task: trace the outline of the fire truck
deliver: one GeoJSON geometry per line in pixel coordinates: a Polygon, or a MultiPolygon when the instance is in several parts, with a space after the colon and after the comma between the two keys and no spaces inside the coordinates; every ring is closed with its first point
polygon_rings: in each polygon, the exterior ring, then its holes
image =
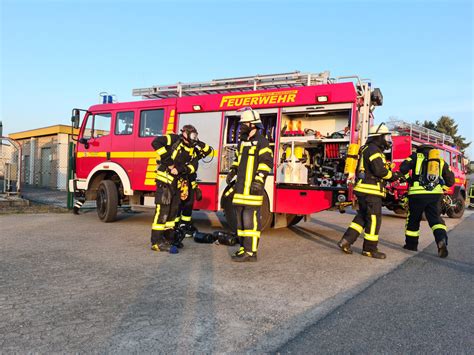
{"type": "MultiPolygon", "coordinates": [[[[394,164],[394,171],[398,171],[400,164],[419,146],[423,144],[430,144],[437,148],[455,176],[455,183],[451,188],[444,187],[445,194],[442,201],[441,212],[451,218],[461,218],[465,209],[467,186],[466,174],[467,170],[466,161],[461,151],[455,146],[453,138],[447,135],[421,126],[416,124],[395,120],[388,123],[389,127],[392,132],[392,146],[391,151],[385,153],[388,160],[394,164]]],[[[406,213],[407,207],[407,203],[408,182],[393,182],[387,186],[387,196],[384,203],[387,208],[398,214],[402,214],[406,213]]]]}
{"type": "Polygon", "coordinates": [[[177,132],[186,124],[193,124],[199,132],[199,139],[214,147],[213,155],[200,162],[197,180],[203,196],[201,201],[195,201],[195,209],[213,211],[223,210],[231,227],[235,225],[235,215],[231,202],[232,196],[226,196],[226,176],[233,161],[239,135],[239,109],[249,106],[260,113],[266,135],[274,154],[274,169],[266,180],[262,219],[262,227],[282,227],[298,223],[304,216],[348,203],[352,195],[343,171],[349,143],[363,144],[367,138],[375,107],[382,105],[383,97],[380,89],[371,87],[371,81],[354,76],[331,78],[329,72],[315,73],[298,72],[220,79],[207,82],[189,83],[134,89],[132,95],[141,97],[140,101],[119,103],[105,103],[92,106],[87,110],[73,109],[72,121],[74,127],[80,128],[75,151],[75,167],[73,179],[69,180],[69,190],[90,200],[96,200],[98,216],[103,222],[112,222],[116,217],[118,206],[154,206],[156,155],[150,144],[156,136],[177,132]]]}

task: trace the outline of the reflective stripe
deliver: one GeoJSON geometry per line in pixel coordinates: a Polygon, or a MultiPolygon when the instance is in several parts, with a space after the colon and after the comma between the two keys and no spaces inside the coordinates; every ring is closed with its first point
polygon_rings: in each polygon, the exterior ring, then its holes
{"type": "Polygon", "coordinates": [[[158,170],[156,172],[156,179],[157,179],[166,183],[172,183],[174,179],[175,178],[171,175],[165,172],[158,170]]]}
{"type": "Polygon", "coordinates": [[[364,237],[364,239],[368,240],[369,241],[378,241],[378,235],[371,234],[367,234],[367,232],[364,237]]]}
{"type": "Polygon", "coordinates": [[[389,169],[388,172],[385,176],[384,176],[381,178],[386,180],[391,178],[392,177],[392,173],[389,169]]]}
{"type": "Polygon", "coordinates": [[[155,215],[154,219],[153,224],[157,224],[157,222],[159,215],[161,206],[158,203],[156,206],[155,215]]]}
{"type": "Polygon", "coordinates": [[[266,153],[267,152],[271,154],[272,156],[273,154],[272,150],[268,147],[264,147],[266,148],[261,149],[258,154],[258,155],[262,155],[266,153]]]}
{"type": "Polygon", "coordinates": [[[263,201],[263,196],[257,195],[248,195],[236,193],[234,196],[234,198],[242,199],[246,199],[250,200],[263,201]]]}
{"type": "Polygon", "coordinates": [[[256,206],[261,206],[263,203],[263,201],[256,201],[246,200],[236,199],[234,198],[232,202],[233,202],[233,204],[243,205],[256,206]]]}
{"type": "Polygon", "coordinates": [[[175,219],[175,223],[179,223],[181,219],[181,216],[177,216],[175,219]]]}
{"type": "Polygon", "coordinates": [[[168,229],[173,228],[175,225],[175,221],[167,221],[165,224],[165,228],[168,229]]]}
{"type": "Polygon", "coordinates": [[[192,188],[195,189],[198,185],[196,181],[192,181],[191,184],[192,188]]]}
{"type": "Polygon", "coordinates": [[[380,183],[375,184],[377,185],[372,184],[368,184],[360,182],[362,180],[358,180],[360,181],[356,183],[354,190],[355,191],[373,195],[385,197],[385,189],[380,187],[380,183]]]}
{"type": "MultiPolygon", "coordinates": [[[[258,239],[260,236],[260,232],[257,233],[259,233],[258,237],[253,237],[252,240],[252,252],[257,252],[257,247],[258,239]]],[[[253,229],[256,233],[258,228],[257,211],[254,211],[253,220],[254,227],[253,229]]]]}
{"type": "Polygon", "coordinates": [[[443,189],[441,185],[437,185],[433,190],[427,190],[422,186],[420,186],[419,182],[415,181],[412,186],[410,186],[408,193],[408,195],[423,194],[443,194],[443,189]]]}
{"type": "Polygon", "coordinates": [[[181,218],[182,221],[189,222],[191,221],[191,216],[188,216],[182,215],[181,218]]]}
{"type": "Polygon", "coordinates": [[[422,163],[424,159],[424,154],[420,153],[417,153],[417,159],[416,163],[415,172],[416,175],[420,175],[422,164],[422,163]]]}
{"type": "Polygon", "coordinates": [[[190,173],[194,173],[195,171],[195,169],[193,165],[191,164],[189,164],[188,167],[190,171],[190,173]]]}
{"type": "Polygon", "coordinates": [[[409,157],[405,160],[408,161],[412,161],[412,159],[413,158],[409,157]]]}
{"type": "Polygon", "coordinates": [[[384,156],[380,153],[378,152],[373,154],[369,157],[369,161],[372,161],[378,158],[380,158],[385,162],[384,156]]]}
{"type": "Polygon", "coordinates": [[[225,197],[226,195],[226,197],[230,195],[234,190],[235,189],[231,188],[224,194],[225,197]]]}
{"type": "Polygon", "coordinates": [[[166,135],[167,140],[167,144],[168,146],[171,145],[171,136],[170,135],[166,135]]]}
{"type": "Polygon", "coordinates": [[[243,190],[244,195],[248,195],[250,192],[250,187],[252,180],[254,164],[255,159],[254,155],[256,148],[257,147],[253,146],[249,149],[249,155],[246,168],[246,175],[244,183],[244,192],[243,190]]]}
{"type": "Polygon", "coordinates": [[[161,231],[165,230],[165,225],[163,224],[152,224],[152,230],[161,231]]]}
{"type": "Polygon", "coordinates": [[[415,237],[419,237],[420,235],[419,229],[418,231],[414,231],[406,230],[405,233],[406,236],[415,237]]]}
{"type": "Polygon", "coordinates": [[[239,235],[237,236],[248,237],[252,237],[259,238],[261,233],[260,231],[246,230],[241,230],[239,235]]]}
{"type": "Polygon", "coordinates": [[[370,235],[375,235],[375,232],[377,224],[377,220],[376,215],[372,214],[371,215],[371,222],[370,235]]]}
{"type": "Polygon", "coordinates": [[[260,163],[258,166],[257,170],[265,171],[270,172],[271,170],[271,168],[267,165],[263,163],[260,163]]]}
{"type": "Polygon", "coordinates": [[[255,180],[257,180],[263,183],[264,183],[263,177],[259,175],[257,175],[256,177],[255,175],[255,180]]]}
{"type": "Polygon", "coordinates": [[[447,227],[443,224],[435,224],[437,225],[433,225],[431,228],[433,232],[434,231],[438,229],[442,229],[446,231],[447,229],[447,227]]]}
{"type": "Polygon", "coordinates": [[[362,234],[363,228],[364,227],[354,222],[352,222],[349,226],[349,228],[351,228],[357,231],[360,235],[361,232],[362,234]]]}
{"type": "Polygon", "coordinates": [[[166,147],[162,147],[157,150],[156,151],[157,155],[160,156],[166,153],[167,149],[166,151],[166,147]]]}

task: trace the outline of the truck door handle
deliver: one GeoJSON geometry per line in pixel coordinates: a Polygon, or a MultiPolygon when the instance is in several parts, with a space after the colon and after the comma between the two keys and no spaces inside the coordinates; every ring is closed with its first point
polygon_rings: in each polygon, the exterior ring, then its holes
{"type": "Polygon", "coordinates": [[[300,192],[300,196],[307,196],[307,192],[300,192]]]}

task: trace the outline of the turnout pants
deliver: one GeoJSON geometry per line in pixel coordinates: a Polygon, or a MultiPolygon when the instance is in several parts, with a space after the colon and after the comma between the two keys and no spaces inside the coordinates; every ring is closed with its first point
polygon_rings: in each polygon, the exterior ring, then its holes
{"type": "Polygon", "coordinates": [[[189,192],[188,198],[185,200],[180,200],[178,212],[177,211],[176,223],[180,225],[183,224],[189,225],[191,224],[191,220],[194,202],[194,189],[190,189],[189,192]]]}
{"type": "MultiPolygon", "coordinates": [[[[175,186],[171,185],[170,188],[172,193],[171,204],[164,204],[156,203],[155,214],[152,226],[151,237],[151,244],[174,244],[176,241],[174,230],[175,225],[175,221],[178,211],[180,200],[179,192],[175,186]]],[[[158,189],[161,188],[157,186],[157,196],[159,193],[158,189]]]]}
{"type": "Polygon", "coordinates": [[[378,196],[363,194],[356,194],[357,196],[359,207],[357,214],[342,237],[351,244],[355,242],[361,233],[365,232],[364,236],[363,251],[376,251],[378,242],[379,231],[381,226],[381,219],[382,197],[378,196]]]}
{"type": "Polygon", "coordinates": [[[234,205],[236,213],[237,221],[237,235],[239,238],[240,243],[246,252],[252,253],[256,253],[258,249],[258,245],[261,232],[261,207],[250,206],[234,205]]]}
{"type": "Polygon", "coordinates": [[[424,212],[427,220],[432,230],[437,243],[443,239],[447,241],[447,236],[446,227],[444,221],[440,215],[440,201],[443,195],[437,194],[422,194],[418,195],[408,196],[408,212],[405,232],[406,242],[407,246],[416,247],[418,243],[420,232],[419,233],[420,221],[421,221],[423,212],[424,212]]]}

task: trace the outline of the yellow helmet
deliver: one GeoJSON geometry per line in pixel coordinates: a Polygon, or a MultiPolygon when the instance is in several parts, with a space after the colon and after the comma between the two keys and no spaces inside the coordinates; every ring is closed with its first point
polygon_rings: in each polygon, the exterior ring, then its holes
{"type": "Polygon", "coordinates": [[[251,123],[255,125],[261,125],[262,123],[259,113],[255,111],[249,107],[247,107],[238,111],[242,111],[241,112],[240,120],[240,123],[247,123],[247,122],[251,123]]]}
{"type": "Polygon", "coordinates": [[[381,123],[381,124],[370,127],[368,137],[374,137],[382,135],[391,134],[391,133],[388,128],[384,123],[381,123]]]}

